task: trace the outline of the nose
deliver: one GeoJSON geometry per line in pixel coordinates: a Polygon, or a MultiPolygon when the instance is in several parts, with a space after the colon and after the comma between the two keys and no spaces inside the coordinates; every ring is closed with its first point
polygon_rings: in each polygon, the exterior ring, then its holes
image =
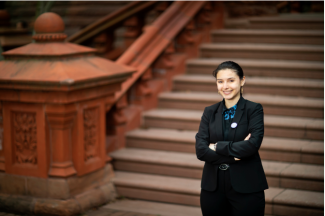
{"type": "Polygon", "coordinates": [[[227,85],[228,86],[226,81],[225,83],[224,81],[223,85],[223,89],[227,89],[227,85]]]}

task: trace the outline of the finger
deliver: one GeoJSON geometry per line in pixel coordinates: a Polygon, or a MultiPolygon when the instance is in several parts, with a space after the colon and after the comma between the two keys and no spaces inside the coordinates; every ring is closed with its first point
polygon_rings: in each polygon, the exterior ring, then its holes
{"type": "Polygon", "coordinates": [[[247,140],[251,137],[251,134],[247,134],[249,135],[244,139],[247,140]]]}

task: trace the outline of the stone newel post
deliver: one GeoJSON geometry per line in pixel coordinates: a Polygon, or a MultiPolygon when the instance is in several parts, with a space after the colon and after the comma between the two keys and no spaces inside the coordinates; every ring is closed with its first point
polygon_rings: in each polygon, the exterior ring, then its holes
{"type": "MultiPolygon", "coordinates": [[[[1,144],[0,153],[0,171],[9,176],[12,174],[24,176],[24,180],[19,187],[28,187],[23,185],[31,176],[43,178],[59,177],[68,181],[68,177],[78,178],[103,168],[107,160],[105,142],[106,121],[105,115],[114,102],[114,93],[120,89],[121,85],[134,71],[133,69],[99,57],[95,56],[95,50],[90,48],[62,41],[67,37],[64,33],[64,24],[62,19],[54,13],[44,13],[36,20],[34,28],[37,34],[33,38],[36,42],[3,53],[5,60],[0,62],[0,133],[1,144]]],[[[9,192],[20,195],[33,195],[28,188],[9,192]]],[[[56,198],[51,197],[50,193],[40,195],[40,193],[34,197],[56,198]]],[[[0,181],[0,188],[6,184],[10,183],[0,181]]],[[[52,190],[48,182],[46,191],[52,190]]],[[[72,188],[67,198],[71,198],[72,188]]]]}

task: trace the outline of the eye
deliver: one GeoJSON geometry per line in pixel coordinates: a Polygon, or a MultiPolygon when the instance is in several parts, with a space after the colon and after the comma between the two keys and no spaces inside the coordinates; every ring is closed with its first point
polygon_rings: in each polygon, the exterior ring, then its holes
{"type": "Polygon", "coordinates": [[[222,81],[218,81],[217,83],[222,83],[222,81]]]}
{"type": "Polygon", "coordinates": [[[230,80],[230,82],[234,82],[234,80],[230,80]]]}

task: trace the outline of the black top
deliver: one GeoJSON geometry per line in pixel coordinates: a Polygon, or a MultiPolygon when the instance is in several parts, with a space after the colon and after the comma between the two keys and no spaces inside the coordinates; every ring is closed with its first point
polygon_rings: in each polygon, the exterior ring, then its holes
{"type": "Polygon", "coordinates": [[[224,141],[227,141],[227,139],[230,127],[231,124],[233,119],[230,118],[227,120],[224,119],[223,122],[223,126],[222,124],[223,128],[223,131],[224,141]]]}
{"type": "MultiPolygon", "coordinates": [[[[232,119],[230,115],[226,121],[225,112],[226,111],[230,109],[229,107],[229,109],[226,108],[224,100],[222,102],[224,106],[223,111],[223,123],[222,121],[223,133],[224,141],[227,141],[228,139],[228,137],[230,126],[232,123],[234,118],[233,118],[232,119]]],[[[232,108],[235,108],[235,112],[236,110],[237,104],[231,107],[232,108]]],[[[235,116],[231,116],[233,117],[234,117],[235,116]]]]}

